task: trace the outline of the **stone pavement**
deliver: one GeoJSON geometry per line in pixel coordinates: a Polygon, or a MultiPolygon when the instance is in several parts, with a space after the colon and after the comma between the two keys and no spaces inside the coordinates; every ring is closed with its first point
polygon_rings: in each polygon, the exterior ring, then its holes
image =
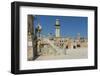
{"type": "Polygon", "coordinates": [[[70,49],[66,50],[66,55],[61,55],[63,54],[60,55],[58,55],[52,56],[53,55],[49,56],[40,56],[35,60],[47,60],[60,59],[84,59],[88,58],[88,49],[86,48],[78,48],[76,49],[70,49]]]}

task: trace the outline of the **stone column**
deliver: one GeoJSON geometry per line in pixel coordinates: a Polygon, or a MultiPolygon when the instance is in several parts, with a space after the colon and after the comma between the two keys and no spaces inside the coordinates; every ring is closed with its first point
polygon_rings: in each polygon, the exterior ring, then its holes
{"type": "Polygon", "coordinates": [[[36,58],[37,56],[37,47],[36,49],[37,43],[37,38],[35,37],[34,28],[33,22],[35,21],[33,21],[34,19],[33,15],[28,15],[28,19],[27,17],[28,21],[28,60],[32,60],[36,58]]]}

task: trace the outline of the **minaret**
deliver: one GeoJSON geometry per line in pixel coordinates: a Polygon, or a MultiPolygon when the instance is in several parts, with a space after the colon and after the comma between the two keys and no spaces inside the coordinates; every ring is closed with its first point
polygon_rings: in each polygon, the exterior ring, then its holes
{"type": "Polygon", "coordinates": [[[58,37],[59,39],[60,35],[60,24],[59,19],[56,19],[55,30],[55,37],[58,37]]]}
{"type": "Polygon", "coordinates": [[[80,33],[77,33],[77,39],[80,40],[80,33]]]}

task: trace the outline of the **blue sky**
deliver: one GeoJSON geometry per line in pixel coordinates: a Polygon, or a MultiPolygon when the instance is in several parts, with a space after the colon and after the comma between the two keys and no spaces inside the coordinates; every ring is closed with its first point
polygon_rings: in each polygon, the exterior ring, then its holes
{"type": "Polygon", "coordinates": [[[79,34],[83,37],[87,37],[87,33],[88,29],[87,26],[88,28],[88,18],[86,17],[70,16],[53,16],[47,15],[49,16],[45,15],[35,15],[34,19],[35,17],[34,22],[34,26],[36,27],[38,23],[39,22],[42,27],[42,32],[41,33],[45,35],[48,35],[48,33],[53,33],[51,34],[55,35],[55,25],[54,27],[57,18],[58,19],[60,20],[60,26],[61,36],[64,37],[68,37],[66,36],[72,37],[76,37],[78,32],[79,33],[81,33],[79,34]]]}

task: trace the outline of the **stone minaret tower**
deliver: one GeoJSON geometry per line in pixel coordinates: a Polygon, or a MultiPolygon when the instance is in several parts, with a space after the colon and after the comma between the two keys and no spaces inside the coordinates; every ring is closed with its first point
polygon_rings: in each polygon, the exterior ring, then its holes
{"type": "Polygon", "coordinates": [[[55,37],[58,37],[59,39],[60,35],[60,24],[59,19],[56,19],[55,30],[55,37]]]}
{"type": "Polygon", "coordinates": [[[77,39],[80,40],[80,33],[77,33],[77,39]]]}

